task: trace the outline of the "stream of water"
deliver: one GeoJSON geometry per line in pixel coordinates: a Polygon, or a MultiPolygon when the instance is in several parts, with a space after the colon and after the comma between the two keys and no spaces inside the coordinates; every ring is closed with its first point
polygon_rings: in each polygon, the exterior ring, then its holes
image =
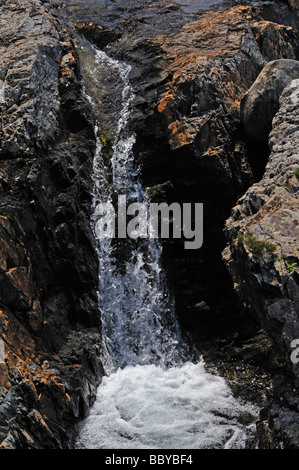
{"type": "MultiPolygon", "coordinates": [[[[124,239],[120,240],[98,237],[97,242],[99,261],[99,308],[103,324],[103,334],[106,347],[105,364],[105,375],[98,389],[96,401],[86,420],[82,423],[76,444],[76,448],[99,449],[169,449],[244,448],[255,444],[255,420],[258,415],[258,409],[234,398],[229,387],[223,378],[208,373],[199,354],[191,353],[181,334],[175,315],[174,303],[167,288],[166,278],[160,263],[161,248],[156,239],[124,239]]],[[[146,203],[146,193],[140,182],[134,160],[133,148],[135,140],[127,126],[133,94],[130,84],[130,67],[108,57],[104,52],[88,47],[90,83],[101,88],[101,100],[89,95],[92,107],[105,106],[105,87],[113,89],[113,101],[115,108],[115,120],[113,152],[109,168],[113,179],[108,182],[107,167],[103,153],[103,140],[97,127],[98,143],[94,161],[94,191],[92,224],[97,238],[97,225],[101,216],[99,208],[103,202],[114,201],[117,194],[125,195],[130,202],[137,201],[146,203]]]]}

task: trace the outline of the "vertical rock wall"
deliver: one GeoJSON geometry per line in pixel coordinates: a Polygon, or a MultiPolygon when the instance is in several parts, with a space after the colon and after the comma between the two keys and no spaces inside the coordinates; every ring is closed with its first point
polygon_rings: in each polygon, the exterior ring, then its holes
{"type": "MultiPolygon", "coordinates": [[[[223,256],[233,280],[235,288],[243,302],[256,314],[260,322],[275,341],[276,347],[283,352],[285,364],[284,371],[275,388],[276,403],[260,427],[270,426],[274,432],[277,441],[288,447],[298,447],[299,437],[297,428],[299,417],[296,411],[298,400],[299,371],[293,342],[299,338],[299,218],[299,180],[295,170],[299,168],[299,116],[298,112],[299,94],[299,77],[285,87],[280,98],[279,111],[275,114],[269,139],[271,154],[262,180],[251,187],[238,202],[226,224],[225,230],[229,245],[223,252],[223,256]]],[[[262,83],[262,77],[257,79],[262,83]]]]}
{"type": "Polygon", "coordinates": [[[0,363],[0,448],[41,448],[69,446],[70,437],[65,430],[78,418],[84,416],[94,395],[96,382],[101,377],[99,323],[97,308],[97,260],[89,221],[91,198],[91,173],[95,142],[92,120],[82,96],[77,58],[69,36],[39,1],[33,0],[0,2],[0,48],[1,54],[0,77],[1,94],[0,111],[1,124],[0,131],[0,337],[5,345],[5,363],[0,363]]]}

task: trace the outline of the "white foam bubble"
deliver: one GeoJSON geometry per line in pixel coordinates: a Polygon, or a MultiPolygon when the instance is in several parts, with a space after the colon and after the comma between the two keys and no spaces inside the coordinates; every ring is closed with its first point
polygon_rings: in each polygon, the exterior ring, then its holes
{"type": "Polygon", "coordinates": [[[105,377],[98,391],[97,400],[83,426],[77,444],[77,448],[142,449],[172,449],[245,448],[255,435],[255,420],[258,414],[258,409],[235,399],[224,379],[206,372],[203,361],[197,364],[188,363],[181,367],[173,367],[167,370],[155,365],[139,366],[129,366],[114,373],[109,377],[105,377]]]}

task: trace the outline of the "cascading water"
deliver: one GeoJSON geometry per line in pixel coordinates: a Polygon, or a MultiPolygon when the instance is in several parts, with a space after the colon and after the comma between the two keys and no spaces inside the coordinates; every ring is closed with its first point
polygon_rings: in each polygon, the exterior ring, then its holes
{"type": "MultiPolygon", "coordinates": [[[[145,449],[244,448],[253,444],[255,437],[254,421],[258,413],[256,408],[235,399],[225,381],[221,378],[206,372],[204,364],[200,357],[192,361],[188,347],[183,341],[175,318],[173,302],[168,292],[163,271],[160,264],[161,248],[155,239],[115,239],[99,237],[97,241],[99,260],[99,306],[103,326],[102,330],[107,350],[105,361],[107,373],[98,389],[97,399],[87,418],[82,424],[76,444],[76,448],[145,449]]],[[[115,103],[119,104],[117,124],[114,134],[113,156],[111,160],[112,182],[108,184],[100,135],[94,161],[94,206],[92,222],[96,237],[100,213],[98,209],[103,202],[115,201],[117,195],[125,195],[129,203],[136,201],[146,203],[146,196],[138,177],[133,154],[134,136],[127,132],[130,104],[133,96],[129,81],[130,66],[109,58],[105,53],[92,48],[94,56],[91,73],[103,88],[114,76],[117,80],[115,103]]]]}
{"type": "Polygon", "coordinates": [[[162,270],[159,263],[161,252],[159,244],[153,238],[142,242],[132,239],[113,240],[108,237],[98,238],[97,225],[102,217],[99,209],[103,203],[111,202],[119,195],[125,196],[127,203],[146,202],[145,193],[138,178],[138,173],[134,165],[133,147],[135,140],[133,135],[127,134],[126,126],[128,119],[130,102],[133,96],[129,83],[130,67],[111,59],[101,51],[96,51],[96,63],[101,67],[105,66],[114,71],[121,81],[121,97],[120,117],[116,129],[111,162],[112,184],[108,184],[105,175],[101,141],[99,137],[94,162],[94,183],[93,214],[92,222],[98,244],[99,266],[99,306],[103,324],[102,328],[108,352],[114,368],[122,367],[128,364],[147,364],[151,363],[170,364],[178,361],[183,352],[183,344],[179,337],[179,330],[176,324],[172,302],[166,288],[162,270]],[[122,260],[116,258],[115,252],[121,251],[122,260]]]}

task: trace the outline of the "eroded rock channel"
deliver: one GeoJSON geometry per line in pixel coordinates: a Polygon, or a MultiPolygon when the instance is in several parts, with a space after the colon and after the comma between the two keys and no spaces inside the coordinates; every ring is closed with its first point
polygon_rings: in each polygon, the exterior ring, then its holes
{"type": "MultiPolygon", "coordinates": [[[[93,59],[87,48],[93,46],[115,60],[129,64],[132,94],[128,132],[134,133],[134,155],[148,199],[155,202],[204,203],[204,243],[200,250],[185,250],[181,239],[163,240],[162,261],[175,303],[175,313],[182,332],[202,354],[208,371],[226,379],[235,397],[241,397],[261,409],[257,424],[257,448],[298,448],[298,368],[292,358],[292,341],[298,338],[298,167],[298,66],[299,46],[297,6],[295,1],[255,2],[168,2],[164,1],[98,2],[26,0],[22,1],[1,1],[0,44],[3,59],[0,70],[1,151],[0,188],[0,277],[0,335],[5,344],[5,362],[0,364],[0,439],[2,448],[72,448],[76,424],[88,415],[104,371],[100,313],[98,303],[98,259],[96,242],[92,228],[93,162],[99,138],[108,175],[111,171],[116,120],[120,104],[116,99],[117,77],[97,76],[96,84],[92,73],[93,59]]],[[[120,249],[119,258],[127,256],[120,249]]]]}

